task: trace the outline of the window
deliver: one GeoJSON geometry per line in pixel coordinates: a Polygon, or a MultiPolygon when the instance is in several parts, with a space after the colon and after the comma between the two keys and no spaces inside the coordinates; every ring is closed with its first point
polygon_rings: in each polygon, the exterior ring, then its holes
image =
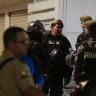
{"type": "Polygon", "coordinates": [[[39,2],[44,1],[46,0],[36,0],[36,2],[39,2]]]}
{"type": "Polygon", "coordinates": [[[27,16],[28,18],[27,11],[25,8],[25,10],[21,10],[13,12],[10,13],[10,26],[16,26],[24,28],[26,30],[27,30],[28,24],[28,20],[27,16]]]}
{"type": "Polygon", "coordinates": [[[3,33],[5,29],[5,14],[0,14],[0,55],[1,55],[3,48],[3,33]]]}

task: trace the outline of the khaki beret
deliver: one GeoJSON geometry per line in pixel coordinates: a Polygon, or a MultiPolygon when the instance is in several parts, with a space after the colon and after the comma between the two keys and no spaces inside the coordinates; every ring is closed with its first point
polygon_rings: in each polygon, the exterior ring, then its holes
{"type": "Polygon", "coordinates": [[[89,20],[92,20],[92,17],[88,15],[83,15],[85,16],[80,16],[80,20],[81,22],[85,22],[89,20]]]}
{"type": "Polygon", "coordinates": [[[96,21],[94,20],[89,20],[83,23],[85,28],[88,29],[89,29],[90,25],[94,23],[96,23],[96,21]]]}
{"type": "Polygon", "coordinates": [[[96,17],[94,20],[96,21],[96,17]]]}
{"type": "Polygon", "coordinates": [[[54,24],[58,24],[62,26],[64,26],[62,21],[59,19],[54,19],[51,24],[51,25],[54,24]]]}

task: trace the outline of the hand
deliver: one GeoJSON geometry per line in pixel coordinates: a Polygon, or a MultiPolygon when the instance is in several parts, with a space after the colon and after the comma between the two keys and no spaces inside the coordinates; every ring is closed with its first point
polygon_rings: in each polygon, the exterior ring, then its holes
{"type": "Polygon", "coordinates": [[[49,80],[48,79],[48,75],[47,74],[43,74],[45,81],[49,80]]]}
{"type": "Polygon", "coordinates": [[[36,84],[36,90],[37,88],[40,92],[42,89],[42,88],[41,84],[36,84]]]}

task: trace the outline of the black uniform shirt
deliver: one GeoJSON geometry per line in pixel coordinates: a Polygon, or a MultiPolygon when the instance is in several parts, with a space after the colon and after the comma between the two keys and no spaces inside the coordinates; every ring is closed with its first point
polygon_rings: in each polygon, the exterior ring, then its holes
{"type": "Polygon", "coordinates": [[[69,50],[67,49],[71,48],[71,44],[70,43],[66,37],[62,35],[56,36],[54,36],[50,33],[44,37],[46,38],[45,43],[46,44],[44,44],[47,51],[47,54],[50,54],[51,53],[53,49],[57,48],[62,50],[65,55],[66,56],[69,52],[69,50]]]}
{"type": "Polygon", "coordinates": [[[69,78],[70,78],[72,70],[72,69],[68,67],[65,63],[65,58],[67,54],[68,56],[69,50],[68,50],[71,46],[71,45],[67,38],[66,37],[62,35],[56,36],[54,36],[50,33],[43,36],[43,46],[44,48],[42,49],[45,49],[45,53],[47,54],[48,58],[47,58],[49,63],[48,67],[49,69],[48,73],[52,75],[52,73],[56,74],[56,71],[58,75],[62,74],[64,77],[69,78]],[[56,47],[58,52],[63,51],[59,54],[57,54],[53,56],[53,59],[50,55],[51,53],[55,48],[56,50],[56,47]],[[57,55],[59,56],[56,56],[57,55]]]}

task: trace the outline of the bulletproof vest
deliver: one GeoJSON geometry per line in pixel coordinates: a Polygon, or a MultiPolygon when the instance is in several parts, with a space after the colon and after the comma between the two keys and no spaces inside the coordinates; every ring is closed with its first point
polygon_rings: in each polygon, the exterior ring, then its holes
{"type": "Polygon", "coordinates": [[[84,44],[84,63],[83,67],[86,73],[90,74],[91,75],[95,75],[96,77],[96,42],[93,42],[89,44],[84,44]]]}
{"type": "Polygon", "coordinates": [[[88,37],[84,35],[84,32],[80,34],[77,39],[76,45],[75,46],[77,50],[79,46],[85,43],[88,39],[88,37]]]}

